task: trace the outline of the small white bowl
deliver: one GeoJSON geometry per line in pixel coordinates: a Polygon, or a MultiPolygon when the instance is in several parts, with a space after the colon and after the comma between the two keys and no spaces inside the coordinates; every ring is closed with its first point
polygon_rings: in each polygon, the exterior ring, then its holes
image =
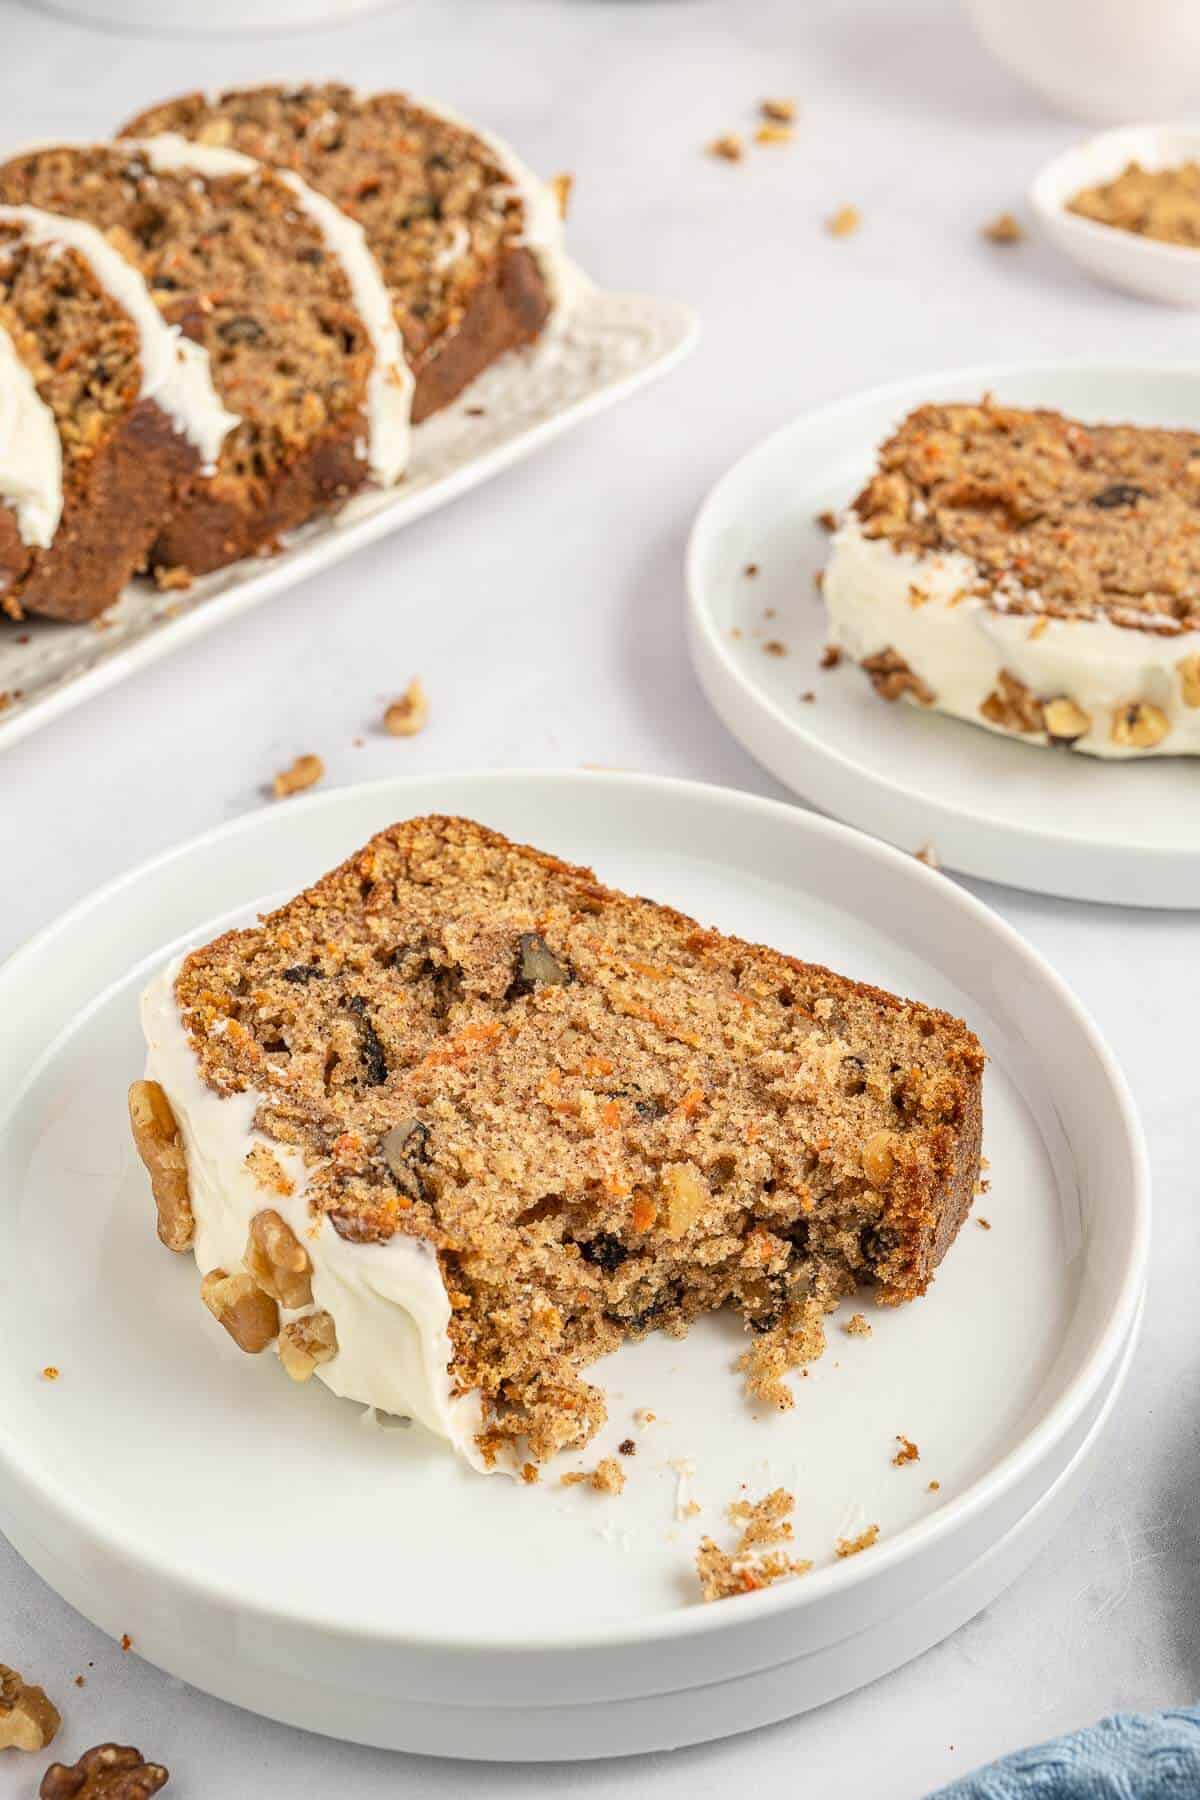
{"type": "Polygon", "coordinates": [[[1056,157],[1038,173],[1028,194],[1033,211],[1054,243],[1089,273],[1110,284],[1144,297],[1179,306],[1200,307],[1200,248],[1160,242],[1123,229],[1094,222],[1067,211],[1068,203],[1079,190],[1115,179],[1132,160],[1151,170],[1177,166],[1188,160],[1200,160],[1200,125],[1134,125],[1095,136],[1056,157]]]}

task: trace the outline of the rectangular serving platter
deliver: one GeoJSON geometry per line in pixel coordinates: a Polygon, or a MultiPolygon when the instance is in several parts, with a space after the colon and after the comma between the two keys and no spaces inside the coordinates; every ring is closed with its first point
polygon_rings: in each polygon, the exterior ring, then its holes
{"type": "Polygon", "coordinates": [[[31,618],[16,624],[0,621],[0,747],[11,744],[83,701],[238,615],[456,498],[672,368],[690,352],[699,337],[696,316],[681,303],[655,297],[604,292],[580,280],[567,321],[551,341],[504,357],[472,384],[453,405],[415,429],[411,462],[402,483],[388,492],[358,495],[339,513],[325,516],[290,535],[279,555],[239,563],[197,581],[186,592],[161,592],[149,581],[136,581],[100,618],[78,626],[31,618]]]}

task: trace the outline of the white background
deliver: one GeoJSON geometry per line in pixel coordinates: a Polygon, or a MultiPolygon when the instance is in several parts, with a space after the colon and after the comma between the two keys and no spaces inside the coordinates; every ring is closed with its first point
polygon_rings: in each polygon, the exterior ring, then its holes
{"type": "MultiPolygon", "coordinates": [[[[714,722],[691,679],[682,644],[682,553],[690,518],[711,481],[754,440],[795,413],[881,380],[959,363],[1061,353],[1193,354],[1200,322],[1095,288],[1036,241],[997,250],[978,231],[998,209],[1018,209],[1031,171],[1083,130],[1048,113],[984,56],[955,4],[812,0],[405,0],[342,30],[290,38],[137,42],[51,19],[0,3],[0,126],[7,141],[102,134],[146,101],[188,85],[294,73],[408,86],[442,98],[509,137],[541,171],[576,173],[570,242],[579,260],[603,284],[688,298],[703,315],[704,343],[685,368],[524,467],[91,703],[6,753],[0,809],[0,955],[89,888],[176,840],[267,801],[262,786],[299,751],[319,751],[333,783],[468,766],[607,764],[677,774],[781,794],[714,722]],[[795,94],[803,109],[795,143],[728,166],[701,153],[716,132],[751,129],[757,99],[795,94]],[[383,704],[419,673],[433,710],[424,736],[394,741],[378,729],[383,704]],[[821,221],[844,202],[862,209],[861,233],[835,242],[821,221]]],[[[747,1791],[909,1800],[990,1756],[1118,1709],[1193,1702],[1200,1693],[1200,1386],[1195,1325],[1199,1272],[1195,918],[1051,901],[975,885],[1065,973],[1118,1049],[1144,1113],[1156,1179],[1156,1238],[1144,1340],[1086,1500],[1037,1565],[987,1612],[909,1668],[818,1713],[727,1744],[623,1763],[525,1768],[436,1763],[336,1744],[255,1719],[170,1681],[87,1626],[0,1545],[0,1657],[46,1685],[68,1715],[60,1745],[72,1755],[102,1737],[134,1742],[169,1765],[178,1800],[362,1800],[393,1793],[684,1797],[747,1791]]],[[[0,1756],[0,1797],[32,1794],[43,1760],[0,1756]]]]}

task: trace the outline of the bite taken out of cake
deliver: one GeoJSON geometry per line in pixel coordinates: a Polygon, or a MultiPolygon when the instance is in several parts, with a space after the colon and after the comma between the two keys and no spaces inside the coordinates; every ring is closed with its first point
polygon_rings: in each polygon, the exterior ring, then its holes
{"type": "Polygon", "coordinates": [[[968,1212],[979,1175],[983,1054],[970,1029],[949,1015],[704,928],[676,911],[604,889],[592,875],[465,820],[427,816],[398,824],[254,928],[229,933],[163,970],[143,997],[147,1071],[129,1092],[134,1138],[153,1180],[163,1243],[196,1254],[204,1303],[244,1351],[274,1350],[293,1379],[317,1375],[339,1395],[420,1421],[476,1467],[525,1470],[587,1442],[605,1418],[605,1398],[583,1373],[599,1356],[657,1329],[679,1337],[700,1314],[729,1304],[747,1329],[739,1366],[750,1397],[783,1408],[793,1404],[787,1374],[822,1352],[824,1315],[861,1283],[888,1306],[921,1296],[968,1212]]]}
{"type": "Polygon", "coordinates": [[[981,404],[928,404],[911,413],[879,451],[876,471],[849,508],[835,535],[822,586],[832,644],[859,663],[881,697],[940,711],[1036,745],[1059,746],[1109,759],[1200,753],[1200,433],[1126,425],[1085,425],[1050,411],[1021,411],[984,400],[981,404]]]}

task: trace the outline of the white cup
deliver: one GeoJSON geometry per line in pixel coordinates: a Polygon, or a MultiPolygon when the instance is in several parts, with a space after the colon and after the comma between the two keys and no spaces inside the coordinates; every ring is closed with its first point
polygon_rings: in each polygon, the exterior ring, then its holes
{"type": "Polygon", "coordinates": [[[1200,102],[1200,0],[967,0],[967,8],[984,43],[1001,62],[1060,110],[1079,117],[1110,123],[1126,123],[1188,112],[1200,102]]]}
{"type": "Polygon", "coordinates": [[[296,29],[343,22],[358,14],[379,9],[387,0],[41,0],[42,8],[91,24],[124,29],[146,35],[247,32],[296,29]]]}

